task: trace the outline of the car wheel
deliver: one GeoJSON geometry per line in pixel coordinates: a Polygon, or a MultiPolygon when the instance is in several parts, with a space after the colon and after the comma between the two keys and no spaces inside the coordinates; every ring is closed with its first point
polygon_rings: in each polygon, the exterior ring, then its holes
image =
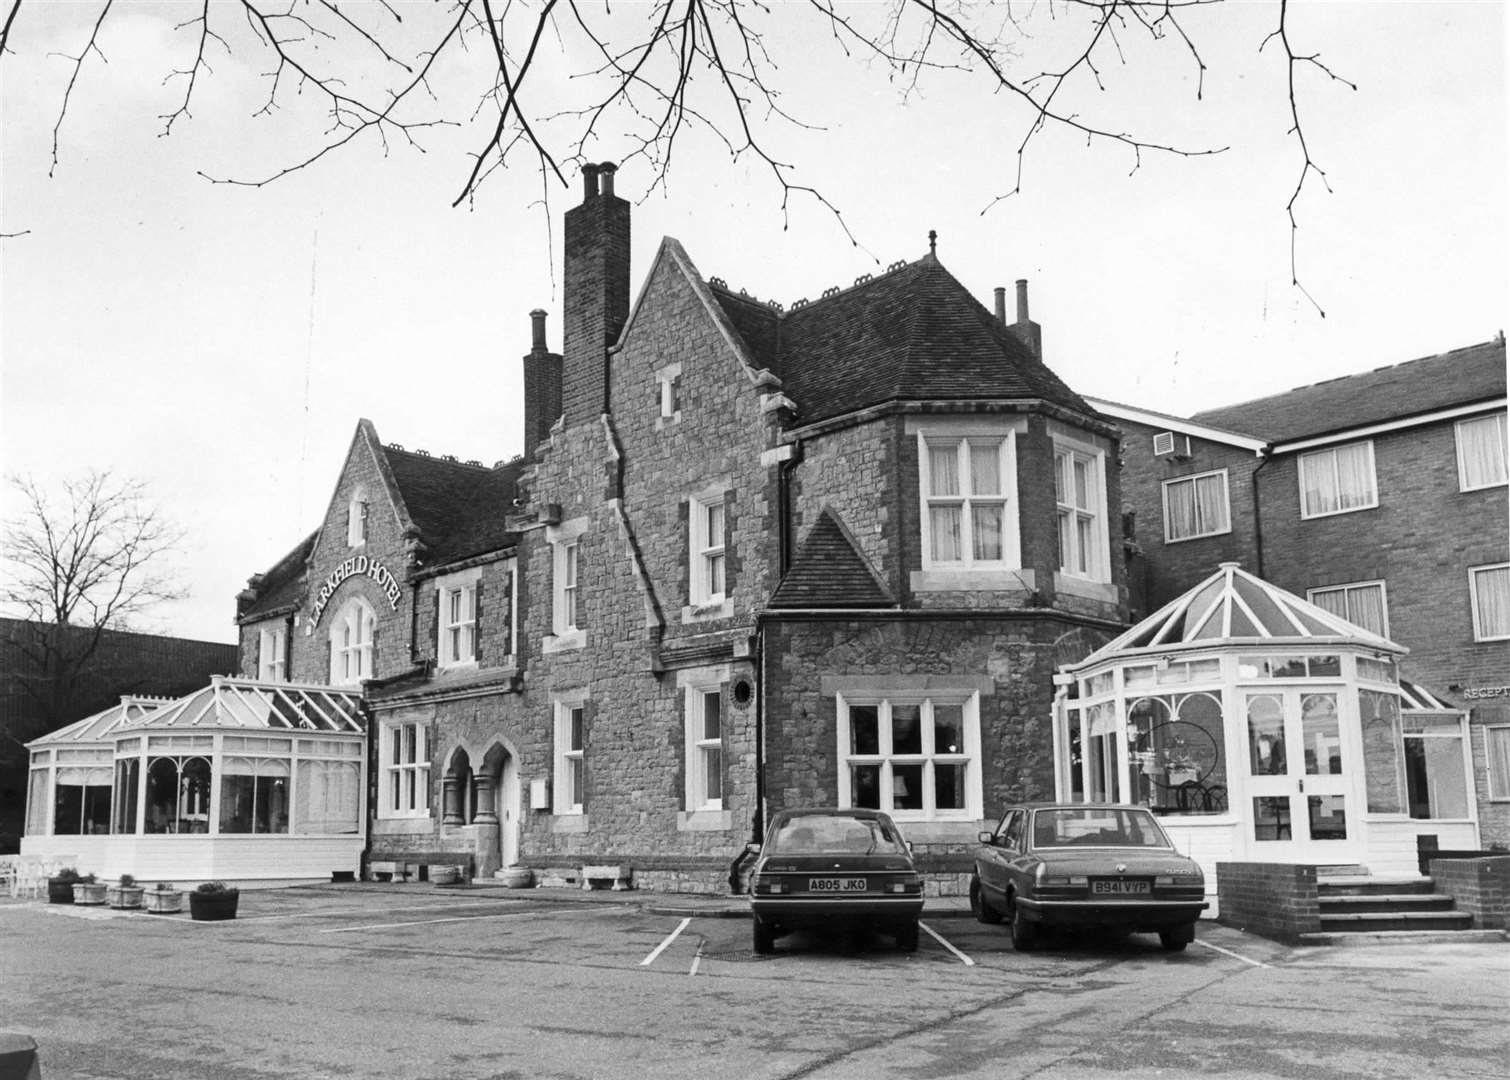
{"type": "Polygon", "coordinates": [[[983,895],[979,879],[972,878],[969,889],[969,900],[971,911],[979,923],[991,925],[999,924],[1002,920],[1002,914],[988,904],[983,895]]]}
{"type": "Polygon", "coordinates": [[[914,920],[910,922],[901,924],[896,928],[895,937],[898,948],[904,952],[914,952],[918,949],[919,941],[919,923],[914,920]]]}
{"type": "Polygon", "coordinates": [[[1179,927],[1159,932],[1161,946],[1166,951],[1175,952],[1184,951],[1189,941],[1194,939],[1194,926],[1179,927]]]}
{"type": "Polygon", "coordinates": [[[758,919],[753,919],[753,951],[758,955],[768,955],[774,952],[775,937],[774,928],[758,919]]]}
{"type": "Polygon", "coordinates": [[[1028,951],[1036,946],[1038,939],[1038,927],[1027,919],[1024,909],[1018,906],[1013,899],[1009,896],[1011,922],[1010,927],[1012,944],[1017,951],[1028,951]]]}

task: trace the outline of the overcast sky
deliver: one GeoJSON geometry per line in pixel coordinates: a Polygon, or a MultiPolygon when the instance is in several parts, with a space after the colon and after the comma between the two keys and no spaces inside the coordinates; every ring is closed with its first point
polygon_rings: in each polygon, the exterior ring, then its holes
{"type": "MultiPolygon", "coordinates": [[[[700,272],[784,305],[924,253],[933,228],[942,262],[989,307],[993,287],[1026,277],[1049,364],[1080,393],[1182,414],[1492,339],[1505,325],[1508,283],[1505,5],[1498,2],[1346,2],[1291,5],[1291,39],[1357,88],[1304,71],[1297,90],[1307,139],[1331,193],[1312,175],[1298,204],[1298,273],[1313,302],[1291,284],[1287,203],[1300,174],[1279,52],[1258,47],[1277,17],[1278,3],[1247,2],[1189,15],[1207,72],[1199,101],[1194,62],[1171,40],[1153,48],[1125,35],[1126,66],[1103,64],[1104,87],[1069,100],[1088,116],[1156,142],[1230,149],[1212,156],[1143,155],[1048,129],[1029,145],[1022,193],[1008,199],[1027,114],[964,77],[939,77],[905,99],[879,70],[849,62],[808,34],[772,33],[786,109],[821,129],[784,129],[772,139],[780,154],[842,211],[854,243],[829,211],[795,195],[787,218],[764,170],[695,135],[678,148],[669,182],[652,190],[648,166],[629,161],[616,188],[633,202],[635,291],[662,236],[681,239],[700,272]]],[[[423,153],[365,143],[260,189],[213,184],[198,174],[250,176],[286,165],[305,134],[292,110],[253,120],[260,62],[220,57],[191,118],[159,138],[174,92],[163,85],[184,5],[138,3],[112,16],[103,45],[108,62],[86,65],[59,133],[58,163],[50,179],[52,131],[91,6],[23,7],[0,71],[1,231],[0,308],[4,468],[45,484],[99,465],[142,479],[190,536],[178,562],[190,596],[144,629],[232,642],[235,595],[250,575],[273,564],[320,521],[359,417],[372,419],[382,440],[491,463],[522,453],[521,356],[529,349],[529,310],[547,308],[550,346],[560,349],[560,214],[579,198],[576,177],[543,208],[538,174],[495,175],[470,205],[450,207],[468,172],[467,142],[437,132],[423,153]]],[[[1023,68],[1073,27],[1063,7],[1031,24],[1023,68]]],[[[629,148],[605,131],[591,157],[618,160],[629,148]]]]}

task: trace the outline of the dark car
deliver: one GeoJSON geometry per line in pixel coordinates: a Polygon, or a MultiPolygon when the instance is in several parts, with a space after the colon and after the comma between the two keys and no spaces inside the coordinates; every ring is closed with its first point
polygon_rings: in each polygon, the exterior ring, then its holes
{"type": "Polygon", "coordinates": [[[970,904],[979,922],[995,924],[1009,919],[1013,944],[1019,951],[1032,948],[1044,927],[1098,928],[1126,932],[1157,932],[1165,950],[1180,951],[1194,938],[1196,920],[1207,906],[1203,871],[1195,861],[1177,852],[1151,812],[1144,807],[1101,804],[1030,804],[1007,808],[995,832],[982,832],[970,889],[970,904]]]}
{"type": "Polygon", "coordinates": [[[890,817],[880,811],[860,809],[804,808],[780,811],[772,820],[750,878],[749,897],[752,911],[754,952],[764,955],[773,951],[776,937],[796,928],[869,927],[891,935],[903,951],[916,951],[919,931],[918,918],[923,904],[922,879],[915,867],[909,846],[890,817]]]}

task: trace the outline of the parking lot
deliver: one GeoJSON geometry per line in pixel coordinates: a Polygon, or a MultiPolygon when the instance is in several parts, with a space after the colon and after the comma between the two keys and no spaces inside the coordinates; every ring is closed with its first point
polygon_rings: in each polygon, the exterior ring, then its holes
{"type": "Polygon", "coordinates": [[[706,1077],[737,1061],[741,1077],[1020,1076],[1063,1078],[1106,1075],[1339,1076],[1502,1076],[1510,990],[1510,946],[1421,946],[1361,950],[1297,949],[1206,922],[1184,953],[1164,953],[1155,937],[1057,940],[1032,953],[1015,953],[1005,932],[947,910],[925,913],[920,949],[908,955],[880,936],[798,934],[780,939],[775,956],[755,956],[748,923],[725,902],[636,894],[457,891],[410,885],[324,887],[243,893],[240,917],[227,923],[10,901],[0,904],[0,1027],[37,1038],[46,1077],[617,1076],[706,1077]]]}

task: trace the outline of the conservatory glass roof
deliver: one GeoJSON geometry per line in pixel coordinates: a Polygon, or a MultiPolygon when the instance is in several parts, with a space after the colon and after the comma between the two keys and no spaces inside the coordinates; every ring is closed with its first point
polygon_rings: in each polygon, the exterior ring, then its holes
{"type": "Polygon", "coordinates": [[[1216,573],[1070,668],[1074,671],[1123,653],[1153,652],[1228,644],[1337,644],[1345,642],[1402,655],[1407,649],[1242,570],[1236,563],[1224,563],[1216,573]]]}
{"type": "Polygon", "coordinates": [[[144,730],[183,730],[304,731],[359,735],[363,734],[360,694],[314,685],[301,685],[216,676],[209,686],[177,700],[123,698],[121,705],[27,744],[34,747],[65,743],[98,743],[144,730]]]}

